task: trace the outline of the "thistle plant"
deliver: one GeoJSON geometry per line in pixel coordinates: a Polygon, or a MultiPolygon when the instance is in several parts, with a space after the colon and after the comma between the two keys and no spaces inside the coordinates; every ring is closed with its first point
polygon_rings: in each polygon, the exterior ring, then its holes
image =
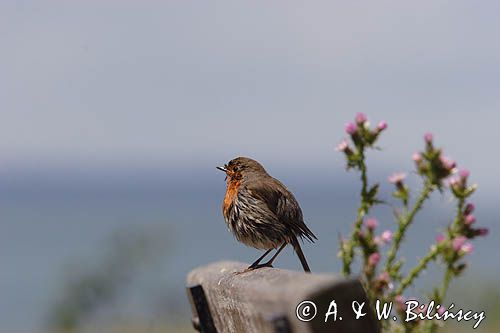
{"type": "MultiPolygon", "coordinates": [[[[336,150],[345,156],[347,170],[353,169],[359,172],[361,183],[360,200],[353,228],[349,237],[341,239],[339,255],[342,260],[342,269],[345,276],[352,275],[352,263],[358,255],[362,261],[361,278],[372,305],[377,300],[394,303],[396,310],[402,314],[405,292],[428,266],[432,262],[441,264],[444,270],[442,282],[427,296],[441,306],[445,300],[447,291],[452,280],[464,272],[466,266],[465,257],[474,250],[471,239],[488,234],[488,229],[475,227],[476,218],[473,214],[475,207],[470,198],[477,186],[469,182],[470,174],[467,169],[457,169],[456,163],[443,155],[442,149],[435,147],[433,135],[429,133],[424,135],[424,149],[413,154],[412,158],[415,164],[415,172],[421,180],[422,186],[420,191],[413,192],[405,182],[406,174],[398,171],[387,179],[394,187],[392,195],[398,204],[394,209],[395,229],[378,232],[379,223],[376,218],[369,214],[373,206],[384,202],[379,197],[379,183],[369,183],[366,160],[366,150],[377,148],[375,144],[384,130],[388,127],[384,120],[372,129],[365,115],[360,113],[355,116],[355,121],[345,124],[345,131],[349,138],[341,141],[336,150]],[[436,191],[443,193],[451,193],[457,211],[443,232],[437,235],[435,243],[431,246],[414,267],[405,270],[399,249],[408,231],[431,194],[436,191]],[[385,248],[386,256],[382,255],[385,248]]],[[[381,326],[383,331],[434,332],[438,329],[437,321],[390,322],[383,322],[381,326]]]]}

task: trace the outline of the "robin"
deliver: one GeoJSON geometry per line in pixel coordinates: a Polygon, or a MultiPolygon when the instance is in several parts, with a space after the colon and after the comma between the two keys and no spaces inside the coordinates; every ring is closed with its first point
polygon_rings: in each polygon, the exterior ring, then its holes
{"type": "Polygon", "coordinates": [[[254,160],[246,157],[237,157],[218,169],[226,173],[227,187],[222,207],[223,215],[229,229],[235,236],[237,240],[249,246],[265,251],[265,253],[246,269],[251,270],[263,267],[272,267],[272,263],[287,244],[291,244],[298,256],[305,272],[311,272],[297,238],[306,239],[312,242],[317,238],[305,224],[300,206],[293,195],[281,182],[269,175],[261,164],[254,160]],[[273,249],[277,249],[276,253],[265,264],[259,264],[273,249]]]}

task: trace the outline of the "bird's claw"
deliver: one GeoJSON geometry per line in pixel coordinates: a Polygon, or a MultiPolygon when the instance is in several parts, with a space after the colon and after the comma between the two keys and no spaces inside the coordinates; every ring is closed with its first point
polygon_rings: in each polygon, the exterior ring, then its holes
{"type": "Polygon", "coordinates": [[[271,263],[266,263],[262,264],[259,264],[254,266],[250,266],[242,271],[236,272],[233,274],[237,275],[252,271],[258,269],[266,267],[270,268],[274,268],[271,263]]]}
{"type": "Polygon", "coordinates": [[[250,270],[250,268],[253,269],[257,269],[266,267],[270,268],[274,268],[273,267],[271,263],[263,263],[265,264],[261,264],[254,266],[256,267],[249,267],[250,270]]]}

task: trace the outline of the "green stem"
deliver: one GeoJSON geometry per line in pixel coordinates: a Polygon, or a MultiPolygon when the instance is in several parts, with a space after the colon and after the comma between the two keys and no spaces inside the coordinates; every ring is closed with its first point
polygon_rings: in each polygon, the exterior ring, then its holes
{"type": "Polygon", "coordinates": [[[361,192],[361,196],[363,200],[364,202],[367,194],[368,181],[367,176],[367,171],[366,167],[365,160],[364,152],[361,152],[361,161],[360,165],[361,175],[362,187],[361,192]]]}
{"type": "Polygon", "coordinates": [[[451,228],[448,231],[448,236],[451,240],[453,238],[454,234],[457,230],[461,220],[463,219],[463,211],[465,203],[465,198],[459,198],[458,200],[456,216],[451,228]]]}
{"type": "Polygon", "coordinates": [[[368,185],[367,172],[364,153],[362,148],[358,151],[360,151],[360,159],[359,166],[361,173],[361,180],[362,184],[361,195],[361,203],[359,209],[358,207],[357,215],[353,230],[349,241],[345,244],[346,248],[342,247],[343,255],[343,274],[348,277],[351,273],[351,264],[353,260],[354,254],[354,248],[357,243],[357,236],[361,229],[364,217],[368,212],[370,206],[366,199],[367,195],[367,189],[368,185]]]}
{"type": "Polygon", "coordinates": [[[448,289],[450,283],[453,276],[453,273],[450,265],[448,265],[447,270],[446,268],[445,274],[441,288],[440,294],[439,297],[440,298],[439,301],[440,303],[443,302],[446,296],[446,293],[448,289]]]}
{"type": "Polygon", "coordinates": [[[397,289],[396,289],[391,293],[391,297],[402,294],[407,287],[412,284],[415,278],[417,278],[421,271],[427,267],[428,263],[436,259],[439,252],[439,246],[434,246],[420,261],[408,274],[401,282],[397,289]]]}
{"type": "MultiPolygon", "coordinates": [[[[435,299],[436,304],[442,305],[443,302],[446,295],[446,293],[450,283],[453,276],[452,272],[451,267],[450,265],[447,265],[442,285],[440,290],[437,296],[437,299],[435,299]]],[[[437,322],[438,321],[433,320],[428,323],[426,331],[430,333],[434,333],[436,332],[438,327],[437,322]]]]}
{"type": "Polygon", "coordinates": [[[415,204],[413,208],[404,218],[399,224],[398,228],[394,235],[394,240],[391,248],[388,253],[388,256],[385,268],[386,271],[390,272],[391,268],[404,236],[406,230],[412,222],[417,212],[422,208],[423,204],[435,187],[430,182],[426,182],[422,191],[415,204]]]}
{"type": "MultiPolygon", "coordinates": [[[[442,305],[446,296],[447,291],[454,275],[452,270],[453,266],[453,263],[448,263],[446,267],[442,284],[437,296],[436,303],[442,305]]],[[[450,228],[448,228],[448,240],[450,241],[452,240],[461,220],[463,217],[463,210],[465,203],[465,199],[460,197],[457,206],[457,211],[455,219],[450,228]]],[[[434,320],[429,323],[429,327],[428,331],[431,333],[435,333],[437,330],[437,324],[434,320]]]]}
{"type": "MultiPolygon", "coordinates": [[[[448,230],[448,239],[451,241],[454,237],[460,223],[461,219],[463,219],[463,211],[465,203],[465,198],[459,198],[457,206],[457,211],[455,219],[452,225],[448,230]]],[[[453,262],[449,262],[446,268],[444,277],[439,294],[439,303],[443,302],[445,298],[447,290],[451,281],[453,277],[453,262]]]]}

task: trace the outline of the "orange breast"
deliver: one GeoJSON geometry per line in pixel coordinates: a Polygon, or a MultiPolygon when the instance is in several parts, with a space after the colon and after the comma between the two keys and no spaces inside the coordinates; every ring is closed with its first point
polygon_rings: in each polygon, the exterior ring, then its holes
{"type": "Polygon", "coordinates": [[[236,197],[238,192],[238,189],[242,181],[238,180],[236,181],[228,181],[226,192],[223,203],[223,213],[225,217],[228,215],[228,211],[230,206],[236,197]]]}

